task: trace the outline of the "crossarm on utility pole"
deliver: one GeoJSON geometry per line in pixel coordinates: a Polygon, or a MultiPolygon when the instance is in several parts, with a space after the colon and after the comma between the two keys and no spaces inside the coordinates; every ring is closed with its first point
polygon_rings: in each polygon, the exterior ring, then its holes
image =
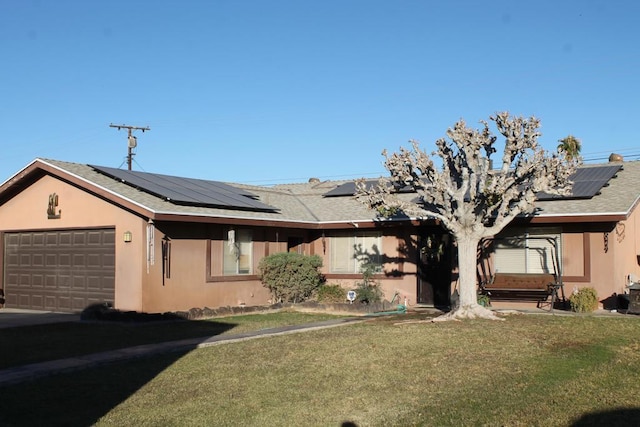
{"type": "Polygon", "coordinates": [[[151,129],[147,126],[148,127],[141,127],[126,125],[119,125],[111,123],[109,127],[115,128],[118,130],[123,129],[127,129],[128,133],[128,151],[127,160],[128,170],[132,170],[132,159],[134,155],[133,150],[137,145],[137,138],[132,133],[136,130],[141,130],[143,133],[151,129]]]}

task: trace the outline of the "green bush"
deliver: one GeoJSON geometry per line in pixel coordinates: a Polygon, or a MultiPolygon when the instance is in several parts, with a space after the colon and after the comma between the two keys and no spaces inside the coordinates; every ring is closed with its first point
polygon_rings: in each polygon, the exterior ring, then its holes
{"type": "Polygon", "coordinates": [[[317,293],[317,298],[319,302],[328,303],[343,303],[347,301],[346,290],[338,284],[325,284],[320,286],[317,293]]]}
{"type": "Polygon", "coordinates": [[[480,294],[477,296],[477,300],[478,304],[484,307],[490,307],[491,305],[489,296],[485,294],[480,294]]]}
{"type": "Polygon", "coordinates": [[[382,301],[383,293],[378,282],[374,282],[374,275],[378,272],[379,268],[378,266],[372,263],[366,263],[362,265],[361,270],[363,277],[361,282],[357,282],[355,291],[356,293],[356,299],[355,301],[366,304],[375,303],[382,301]]]}
{"type": "Polygon", "coordinates": [[[598,300],[597,293],[595,289],[590,287],[586,287],[578,290],[571,295],[569,299],[571,310],[575,312],[585,313],[586,312],[592,312],[596,310],[598,306],[598,300]]]}
{"type": "Polygon", "coordinates": [[[319,269],[322,265],[322,259],[317,255],[308,256],[296,253],[283,252],[270,255],[262,259],[259,264],[260,276],[262,282],[273,294],[277,302],[291,302],[295,303],[304,301],[310,298],[313,294],[324,282],[324,278],[319,269]]]}

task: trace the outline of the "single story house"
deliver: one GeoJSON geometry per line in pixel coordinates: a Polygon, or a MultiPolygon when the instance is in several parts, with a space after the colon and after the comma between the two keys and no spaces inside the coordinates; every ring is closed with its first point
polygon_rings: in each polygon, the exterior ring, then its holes
{"type": "MultiPolygon", "coordinates": [[[[409,305],[448,306],[456,287],[454,240],[436,222],[402,218],[384,220],[352,198],[353,182],[311,180],[302,183],[262,187],[185,178],[45,159],[36,159],[0,185],[0,285],[6,307],[59,311],[80,311],[92,303],[111,302],[115,308],[145,312],[165,312],[194,308],[269,304],[271,296],[258,277],[258,263],[264,256],[284,250],[322,256],[326,281],[351,286],[362,278],[360,267],[363,257],[381,267],[377,278],[387,299],[395,297],[409,305]]],[[[602,300],[625,290],[629,274],[640,275],[640,161],[582,166],[572,198],[540,197],[535,214],[515,220],[505,231],[505,236],[519,236],[523,241],[541,235],[557,237],[561,275],[567,292],[583,286],[594,286],[602,300]]],[[[488,270],[535,272],[553,264],[547,247],[529,243],[522,245],[493,244],[488,270]]]]}

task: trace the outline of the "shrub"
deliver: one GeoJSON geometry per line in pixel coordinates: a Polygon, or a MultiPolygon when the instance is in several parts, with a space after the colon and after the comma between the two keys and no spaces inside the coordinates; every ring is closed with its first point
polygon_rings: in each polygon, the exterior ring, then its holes
{"type": "Polygon", "coordinates": [[[308,256],[296,253],[283,252],[270,255],[262,259],[259,264],[260,276],[262,282],[273,294],[277,302],[291,302],[295,303],[304,301],[311,297],[316,289],[318,289],[324,282],[324,278],[319,269],[322,265],[322,259],[317,255],[308,256]]]}
{"type": "Polygon", "coordinates": [[[366,263],[362,265],[361,271],[363,276],[361,282],[357,282],[355,291],[356,293],[356,301],[366,304],[381,302],[383,295],[383,293],[378,283],[374,281],[374,276],[377,271],[378,273],[378,266],[371,263],[366,263]]]}
{"type": "Polygon", "coordinates": [[[588,312],[592,312],[597,309],[598,305],[598,300],[597,293],[595,289],[590,287],[585,287],[587,288],[582,288],[576,291],[570,296],[569,300],[572,311],[581,313],[588,312]]]}
{"type": "Polygon", "coordinates": [[[346,302],[347,298],[346,294],[346,290],[338,284],[325,284],[320,286],[317,293],[317,298],[319,302],[328,303],[342,303],[346,302]]]}
{"type": "Polygon", "coordinates": [[[484,307],[490,307],[491,305],[489,296],[485,294],[480,294],[477,296],[477,300],[478,304],[484,307]]]}

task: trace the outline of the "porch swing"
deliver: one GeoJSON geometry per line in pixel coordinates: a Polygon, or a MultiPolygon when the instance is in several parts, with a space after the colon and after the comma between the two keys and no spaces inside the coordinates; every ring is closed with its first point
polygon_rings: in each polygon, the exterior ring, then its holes
{"type": "MultiPolygon", "coordinates": [[[[479,262],[481,270],[479,274],[479,294],[487,296],[491,300],[516,301],[536,301],[538,309],[548,306],[549,312],[553,313],[556,302],[560,300],[564,306],[566,301],[559,260],[558,245],[557,237],[541,236],[526,236],[524,237],[508,237],[483,239],[480,244],[479,253],[479,262]],[[506,247],[538,250],[542,248],[530,248],[527,243],[532,240],[547,242],[552,250],[550,271],[531,273],[513,273],[501,272],[491,268],[489,249],[497,243],[506,242],[506,247]]],[[[545,262],[541,270],[550,270],[545,262]]]]}

